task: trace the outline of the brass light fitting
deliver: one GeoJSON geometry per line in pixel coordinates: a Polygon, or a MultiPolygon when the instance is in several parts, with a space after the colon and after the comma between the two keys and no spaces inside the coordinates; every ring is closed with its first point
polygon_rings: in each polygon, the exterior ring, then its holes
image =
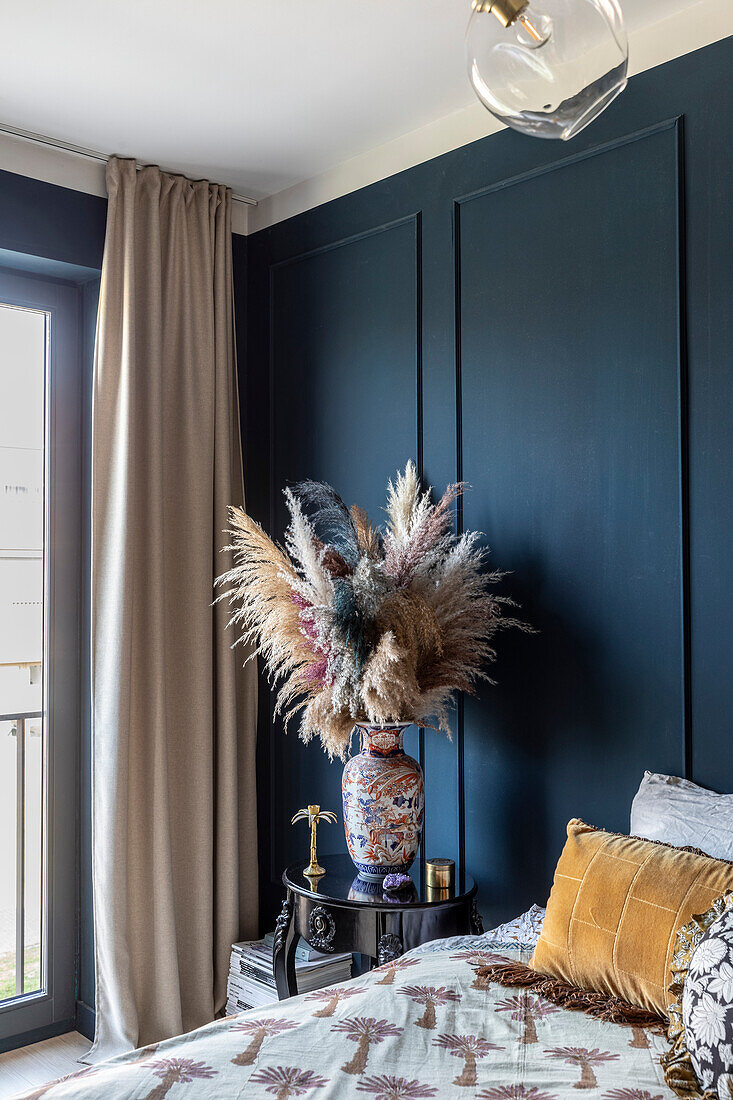
{"type": "Polygon", "coordinates": [[[505,28],[511,26],[528,6],[529,0],[472,0],[472,7],[474,11],[481,13],[491,12],[505,28]]]}
{"type": "Polygon", "coordinates": [[[618,0],[471,0],[473,8],[466,33],[465,52],[469,81],[480,102],[502,123],[531,136],[568,140],[592,121],[627,85],[628,43],[618,0]],[[483,18],[489,12],[494,18],[483,18]]]}

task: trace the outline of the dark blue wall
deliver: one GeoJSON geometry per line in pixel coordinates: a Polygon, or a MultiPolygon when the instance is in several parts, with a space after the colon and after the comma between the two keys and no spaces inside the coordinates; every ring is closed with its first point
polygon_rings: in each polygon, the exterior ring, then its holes
{"type": "MultiPolygon", "coordinates": [[[[506,130],[250,237],[244,431],[249,507],[277,535],[282,529],[281,487],[299,476],[324,478],[379,517],[387,477],[411,455],[436,487],[463,477],[473,484],[458,521],[486,532],[496,567],[513,571],[503,583],[539,634],[500,637],[495,686],[459,706],[452,743],[430,731],[411,739],[427,777],[426,854],[452,856],[478,879],[483,913],[491,921],[546,898],[567,820],[576,814],[610,829],[627,830],[630,802],[644,768],[686,775],[717,789],[733,791],[731,644],[733,640],[733,308],[733,38],[640,75],[597,123],[568,145],[531,140],[506,130]]],[[[294,810],[311,801],[339,810],[340,766],[271,724],[265,698],[259,762],[263,924],[271,924],[283,865],[303,854],[305,840],[287,824],[294,810]]],[[[344,850],[340,825],[319,838],[324,852],[344,850]]]]}

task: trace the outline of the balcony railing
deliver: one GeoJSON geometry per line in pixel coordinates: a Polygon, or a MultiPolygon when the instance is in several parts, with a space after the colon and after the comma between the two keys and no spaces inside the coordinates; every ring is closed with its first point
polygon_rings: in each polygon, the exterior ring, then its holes
{"type": "Polygon", "coordinates": [[[25,850],[26,842],[25,820],[26,810],[26,731],[28,722],[42,718],[42,711],[0,714],[0,723],[10,722],[14,724],[16,736],[16,864],[15,887],[16,891],[15,906],[16,930],[15,939],[15,996],[22,996],[25,991],[25,958],[26,874],[25,870],[26,854],[25,850]]]}

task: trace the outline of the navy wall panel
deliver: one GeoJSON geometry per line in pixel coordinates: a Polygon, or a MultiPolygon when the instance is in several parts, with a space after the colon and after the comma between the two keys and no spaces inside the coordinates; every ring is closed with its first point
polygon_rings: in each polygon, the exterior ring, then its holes
{"type": "Polygon", "coordinates": [[[525,882],[510,871],[522,865],[543,900],[550,885],[546,878],[562,843],[562,826],[574,815],[625,831],[630,802],[644,768],[680,774],[686,764],[679,727],[683,698],[678,319],[678,206],[676,180],[678,129],[675,125],[458,203],[459,305],[463,475],[474,487],[464,500],[463,524],[487,533],[497,567],[514,571],[505,582],[538,635],[499,639],[498,685],[464,704],[466,859],[491,897],[515,908],[525,901],[525,882]],[[528,804],[532,806],[533,842],[528,848],[524,822],[528,804]],[[627,202],[615,201],[622,188],[627,202]]]}
{"type": "MultiPolygon", "coordinates": [[[[513,571],[503,582],[539,633],[499,637],[498,685],[458,704],[452,742],[429,731],[411,742],[425,763],[427,787],[425,851],[454,857],[478,878],[483,913],[492,920],[546,897],[566,821],[575,814],[614,829],[627,829],[630,800],[644,768],[686,774],[719,790],[732,790],[733,514],[733,204],[733,40],[727,39],[638,76],[606,113],[570,144],[535,141],[505,130],[249,237],[247,388],[268,386],[269,420],[253,405],[243,433],[257,442],[247,479],[257,484],[258,518],[279,534],[283,518],[277,502],[285,479],[307,475],[329,479],[352,501],[378,507],[389,471],[411,454],[436,488],[462,476],[473,484],[458,521],[486,532],[496,566],[513,571]]],[[[263,707],[260,825],[270,847],[262,866],[263,924],[269,924],[280,895],[279,870],[305,843],[286,824],[295,809],[312,799],[339,810],[339,765],[270,727],[266,695],[263,707]]],[[[322,838],[327,850],[344,845],[335,831],[322,838]]]]}
{"type": "MultiPolygon", "coordinates": [[[[306,477],[336,481],[349,501],[360,501],[374,517],[381,516],[384,483],[417,451],[419,435],[420,357],[416,276],[419,251],[419,219],[408,218],[315,252],[305,253],[273,267],[270,274],[270,368],[273,394],[284,397],[272,402],[272,516],[279,537],[288,521],[280,488],[306,477]]],[[[286,739],[279,723],[270,727],[269,801],[274,805],[301,807],[311,802],[338,807],[340,800],[340,771],[336,765],[323,769],[321,747],[313,743],[306,748],[297,741],[297,721],[286,739]]],[[[269,831],[271,875],[277,877],[282,860],[293,861],[303,849],[303,836],[289,828],[290,813],[275,814],[269,831]]],[[[342,850],[344,840],[342,830],[322,829],[320,844],[323,852],[342,850]]]]}

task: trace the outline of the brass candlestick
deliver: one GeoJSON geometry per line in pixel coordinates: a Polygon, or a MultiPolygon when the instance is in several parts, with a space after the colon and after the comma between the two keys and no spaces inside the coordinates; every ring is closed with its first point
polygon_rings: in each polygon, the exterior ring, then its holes
{"type": "Polygon", "coordinates": [[[336,814],[331,811],[321,811],[319,805],[310,805],[306,808],[299,810],[291,820],[291,824],[307,819],[311,828],[310,861],[308,868],[303,872],[306,877],[319,877],[325,874],[325,869],[318,864],[316,850],[316,833],[317,825],[321,820],[336,823],[336,814]]]}

